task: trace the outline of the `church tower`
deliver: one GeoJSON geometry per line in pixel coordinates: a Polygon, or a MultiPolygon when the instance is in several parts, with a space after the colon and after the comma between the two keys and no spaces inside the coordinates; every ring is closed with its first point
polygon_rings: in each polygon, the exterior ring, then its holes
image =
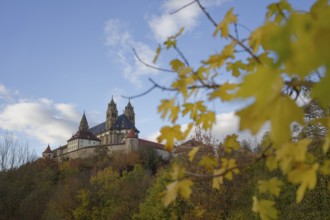
{"type": "Polygon", "coordinates": [[[126,107],[125,106],[125,111],[124,113],[126,117],[130,120],[134,127],[135,125],[135,116],[134,109],[130,102],[130,99],[129,101],[126,107]]]}
{"type": "Polygon", "coordinates": [[[113,95],[111,101],[108,105],[108,108],[106,114],[106,130],[109,130],[111,127],[116,121],[118,117],[118,113],[116,104],[113,99],[113,95]]]}

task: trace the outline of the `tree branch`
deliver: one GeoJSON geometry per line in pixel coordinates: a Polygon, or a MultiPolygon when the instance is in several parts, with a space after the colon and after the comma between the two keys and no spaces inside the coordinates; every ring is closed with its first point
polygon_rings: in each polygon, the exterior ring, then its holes
{"type": "Polygon", "coordinates": [[[178,9],[176,9],[176,10],[169,13],[171,15],[176,13],[189,6],[196,2],[196,0],[193,0],[193,1],[183,6],[178,9]]]}
{"type": "Polygon", "coordinates": [[[141,63],[150,68],[161,71],[166,72],[175,72],[175,71],[163,68],[160,68],[149,64],[143,61],[138,55],[135,49],[133,47],[132,51],[133,50],[135,56],[141,63]]]}
{"type": "MultiPolygon", "coordinates": [[[[252,56],[252,58],[256,60],[257,63],[261,64],[261,62],[259,58],[243,43],[233,36],[234,35],[229,34],[228,37],[234,41],[239,45],[248,53],[252,56]]],[[[201,5],[200,0],[196,0],[200,8],[207,17],[210,22],[216,27],[218,26],[214,19],[211,16],[206,10],[202,4],[201,5]]]]}

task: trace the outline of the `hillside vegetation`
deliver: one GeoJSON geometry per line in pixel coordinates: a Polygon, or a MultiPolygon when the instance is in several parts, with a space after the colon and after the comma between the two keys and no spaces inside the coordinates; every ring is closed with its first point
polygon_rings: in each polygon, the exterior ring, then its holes
{"type": "MultiPolygon", "coordinates": [[[[257,214],[251,211],[251,203],[252,197],[255,193],[258,179],[268,179],[269,175],[261,161],[245,170],[238,176],[234,177],[232,181],[225,182],[221,190],[212,189],[211,182],[197,179],[192,187],[194,192],[189,200],[179,198],[165,208],[163,204],[163,198],[166,187],[171,181],[171,173],[173,162],[169,163],[161,160],[153,151],[145,151],[126,154],[117,154],[110,158],[103,153],[94,158],[69,160],[59,163],[53,160],[41,159],[14,169],[0,172],[0,219],[34,219],[80,219],[208,219],[258,219],[257,214]]],[[[311,193],[307,192],[305,197],[301,204],[297,205],[294,200],[296,187],[286,184],[282,187],[281,196],[277,204],[280,214],[279,219],[326,219],[330,218],[326,208],[330,206],[330,194],[327,188],[328,179],[322,178],[318,183],[315,190],[311,193]]],[[[241,164],[254,158],[257,153],[246,147],[232,157],[239,158],[241,164]]],[[[187,165],[188,161],[187,155],[184,153],[172,160],[182,165],[187,165]]],[[[207,154],[215,154],[205,148],[205,152],[202,150],[195,156],[201,158],[207,154]]],[[[189,164],[192,170],[200,169],[197,164],[189,164]]]]}

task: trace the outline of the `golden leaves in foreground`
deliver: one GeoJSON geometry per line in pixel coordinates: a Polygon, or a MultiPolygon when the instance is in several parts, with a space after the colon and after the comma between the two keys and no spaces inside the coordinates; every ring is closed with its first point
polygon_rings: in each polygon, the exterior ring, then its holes
{"type": "Polygon", "coordinates": [[[283,184],[283,182],[279,180],[277,179],[279,178],[274,177],[267,181],[260,181],[258,182],[259,186],[258,185],[259,192],[263,193],[267,193],[267,192],[278,197],[280,193],[281,189],[281,187],[283,184]]]}
{"type": "Polygon", "coordinates": [[[259,200],[255,197],[253,197],[253,206],[252,210],[255,212],[259,213],[260,217],[264,220],[268,220],[277,219],[278,212],[274,206],[275,204],[275,202],[270,200],[259,200]]]}
{"type": "Polygon", "coordinates": [[[173,182],[167,185],[165,195],[163,199],[163,203],[166,207],[177,198],[178,194],[179,195],[184,198],[187,199],[189,198],[192,191],[191,192],[192,181],[188,179],[184,178],[185,169],[174,164],[173,167],[172,176],[173,182]]]}
{"type": "Polygon", "coordinates": [[[315,186],[317,182],[317,171],[319,167],[319,163],[316,163],[312,165],[302,164],[298,167],[289,172],[288,176],[288,180],[293,183],[296,184],[300,184],[300,185],[297,191],[296,198],[297,203],[301,202],[304,196],[306,189],[314,189],[315,186]]]}
{"type": "Polygon", "coordinates": [[[218,25],[216,28],[216,29],[213,34],[213,36],[218,36],[216,35],[220,32],[222,37],[228,37],[229,33],[229,24],[236,22],[237,22],[237,18],[236,15],[233,14],[233,8],[231,8],[226,14],[224,18],[218,25]]]}

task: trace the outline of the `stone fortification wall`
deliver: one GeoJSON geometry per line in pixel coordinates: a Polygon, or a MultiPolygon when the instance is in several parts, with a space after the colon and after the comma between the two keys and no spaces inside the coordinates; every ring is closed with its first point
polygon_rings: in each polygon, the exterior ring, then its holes
{"type": "Polygon", "coordinates": [[[97,148],[104,147],[106,147],[108,150],[108,154],[110,155],[116,151],[125,151],[126,149],[126,148],[125,144],[118,144],[114,145],[110,145],[108,146],[104,145],[94,146],[90,146],[82,148],[77,149],[73,151],[67,152],[57,156],[56,159],[60,161],[66,160],[67,159],[86,158],[90,157],[95,156],[97,152],[97,148]]]}

